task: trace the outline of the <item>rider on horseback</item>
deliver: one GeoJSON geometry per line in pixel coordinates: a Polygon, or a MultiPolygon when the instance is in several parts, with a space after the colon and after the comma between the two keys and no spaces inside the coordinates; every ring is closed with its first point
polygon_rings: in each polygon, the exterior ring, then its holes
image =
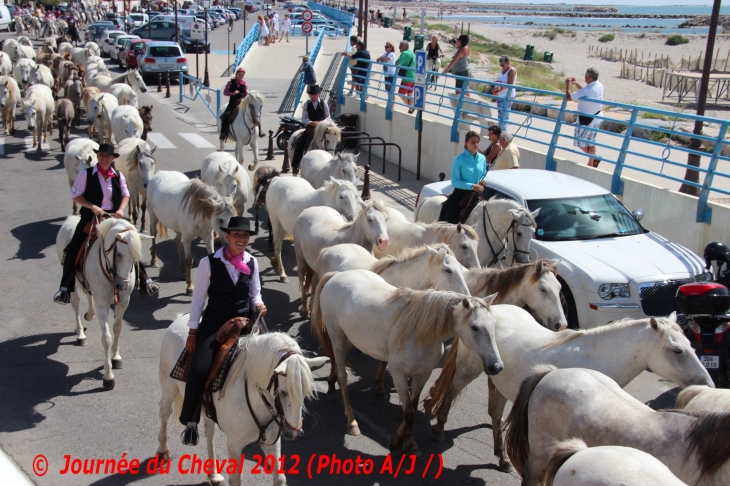
{"type": "Polygon", "coordinates": [[[218,331],[230,320],[239,317],[245,317],[252,320],[258,310],[263,317],[267,311],[261,297],[261,286],[257,260],[245,250],[254,231],[250,219],[243,217],[231,217],[227,228],[221,228],[225,235],[227,246],[204,258],[199,263],[192,300],[186,349],[192,356],[185,391],[184,401],[179,419],[182,424],[187,426],[182,437],[183,445],[196,445],[198,441],[197,425],[199,418],[199,408],[203,395],[208,370],[221,343],[216,340],[218,331]],[[208,302],[203,310],[206,298],[208,302]]]}
{"type": "Polygon", "coordinates": [[[451,183],[454,188],[453,192],[443,204],[440,215],[438,220],[454,224],[465,221],[474,205],[484,191],[486,174],[488,170],[485,156],[478,151],[480,140],[480,135],[473,131],[469,131],[465,137],[465,151],[456,157],[452,164],[451,183]]]}
{"type": "Polygon", "coordinates": [[[231,112],[233,111],[248,94],[248,89],[247,84],[243,79],[246,72],[242,67],[239,67],[236,72],[234,77],[226,84],[223,95],[230,97],[229,102],[224,112],[221,116],[221,125],[220,140],[227,140],[230,123],[229,120],[231,112]]]}
{"type": "MultiPolygon", "coordinates": [[[[76,257],[87,236],[84,230],[88,223],[94,220],[95,216],[100,218],[107,214],[111,215],[116,218],[122,218],[130,196],[124,176],[112,166],[113,161],[120,155],[115,153],[113,145],[107,144],[101,144],[98,150],[93,150],[97,155],[98,164],[80,173],[71,189],[72,198],[80,207],[80,219],[70,243],[67,248],[63,264],[63,273],[60,289],[54,297],[54,302],[61,304],[70,304],[70,294],[74,292],[76,279],[75,271],[76,257]]],[[[143,267],[140,262],[140,280],[146,282],[146,290],[150,295],[158,291],[159,286],[147,278],[143,267]]]]}
{"type": "Polygon", "coordinates": [[[323,121],[330,119],[330,112],[327,103],[320,101],[321,88],[317,85],[312,85],[307,88],[307,93],[310,99],[304,105],[302,111],[302,120],[305,130],[296,141],[292,161],[292,166],[293,174],[298,174],[300,162],[305,152],[311,141],[314,132],[317,125],[323,121]]]}

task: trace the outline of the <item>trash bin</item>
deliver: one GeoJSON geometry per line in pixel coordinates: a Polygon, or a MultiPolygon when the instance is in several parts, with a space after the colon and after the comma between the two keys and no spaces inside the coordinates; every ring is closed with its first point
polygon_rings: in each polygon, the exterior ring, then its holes
{"type": "Polygon", "coordinates": [[[410,26],[404,26],[404,31],[403,40],[410,42],[412,39],[412,27],[410,26]]]}
{"type": "Polygon", "coordinates": [[[341,139],[341,143],[342,149],[350,149],[354,150],[358,144],[359,140],[355,139],[350,139],[350,136],[355,137],[359,134],[351,134],[352,132],[356,132],[358,131],[356,127],[345,126],[342,130],[341,139]]]}
{"type": "Polygon", "coordinates": [[[526,47],[524,56],[523,60],[533,60],[534,49],[534,45],[530,44],[529,43],[526,47]]]}
{"type": "Polygon", "coordinates": [[[383,26],[386,28],[390,28],[391,26],[391,20],[393,20],[389,17],[385,16],[384,19],[383,26]]]}
{"type": "Polygon", "coordinates": [[[552,63],[553,57],[553,52],[549,51],[545,51],[544,54],[543,58],[543,62],[552,63]]]}
{"type": "Polygon", "coordinates": [[[341,127],[348,127],[357,130],[359,116],[356,114],[345,113],[340,115],[339,120],[341,127]]]}
{"type": "Polygon", "coordinates": [[[415,37],[414,47],[414,51],[419,50],[423,50],[424,46],[424,36],[420,34],[416,34],[415,37]]]}

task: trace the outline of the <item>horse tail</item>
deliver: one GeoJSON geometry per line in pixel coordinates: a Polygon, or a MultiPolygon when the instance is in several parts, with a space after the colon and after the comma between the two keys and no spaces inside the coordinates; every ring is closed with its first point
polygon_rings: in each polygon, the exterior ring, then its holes
{"type": "Polygon", "coordinates": [[[677,409],[682,409],[686,408],[690,401],[698,395],[703,392],[704,388],[703,386],[695,385],[686,388],[680,392],[676,400],[674,408],[677,409]]]}
{"type": "Polygon", "coordinates": [[[168,239],[168,231],[166,227],[158,220],[157,225],[157,232],[160,237],[164,239],[168,239]]]}
{"type": "Polygon", "coordinates": [[[332,344],[328,335],[326,329],[322,314],[320,302],[322,290],[326,284],[338,272],[329,272],[321,278],[317,286],[312,300],[310,316],[311,322],[311,331],[316,340],[320,343],[320,354],[333,358],[333,351],[332,344]]]}
{"type": "Polygon", "coordinates": [[[551,449],[548,462],[545,469],[545,475],[544,486],[553,486],[555,477],[558,471],[567,460],[580,451],[588,449],[586,443],[582,440],[578,438],[573,438],[559,443],[551,449]]]}
{"type": "Polygon", "coordinates": [[[424,401],[424,408],[428,417],[436,417],[440,415],[447,404],[448,391],[456,373],[456,368],[459,339],[458,334],[454,339],[439,376],[434,385],[430,388],[428,397],[424,401]]]}
{"type": "Polygon", "coordinates": [[[529,431],[528,416],[528,408],[531,396],[537,386],[540,382],[548,373],[556,368],[552,366],[540,366],[533,370],[533,374],[524,379],[522,383],[518,394],[503,428],[505,432],[507,452],[517,472],[521,474],[524,465],[528,458],[530,452],[528,432],[529,431]]]}

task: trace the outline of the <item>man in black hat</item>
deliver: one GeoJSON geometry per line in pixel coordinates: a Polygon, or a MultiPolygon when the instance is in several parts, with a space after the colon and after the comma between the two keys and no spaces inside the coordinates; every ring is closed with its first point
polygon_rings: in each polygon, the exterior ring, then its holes
{"type": "Polygon", "coordinates": [[[230,320],[237,317],[252,319],[260,311],[263,317],[267,311],[261,297],[261,286],[257,260],[246,251],[251,235],[256,234],[250,219],[243,217],[231,217],[227,227],[221,229],[225,234],[226,245],[200,261],[196,276],[188,325],[189,333],[186,344],[186,349],[193,354],[186,384],[184,401],[179,419],[181,423],[187,427],[182,434],[183,445],[196,445],[199,437],[197,426],[199,418],[199,408],[204,390],[206,376],[216,352],[221,345],[216,339],[216,335],[221,327],[230,320]]]}
{"type": "Polygon", "coordinates": [[[321,88],[317,84],[307,87],[307,93],[310,99],[304,105],[302,111],[302,120],[305,126],[305,130],[297,139],[292,160],[292,164],[293,174],[298,174],[301,160],[307,148],[311,141],[316,126],[323,121],[330,119],[330,112],[327,103],[320,101],[321,88]]]}
{"type": "MultiPolygon", "coordinates": [[[[70,293],[74,291],[76,282],[75,269],[76,257],[86,237],[84,230],[87,224],[93,220],[95,216],[103,217],[106,213],[116,218],[122,218],[130,196],[124,176],[112,166],[113,161],[120,155],[115,153],[113,145],[107,144],[101,144],[98,150],[93,150],[97,155],[98,164],[80,173],[71,189],[72,198],[80,207],[80,219],[73,236],[66,250],[63,266],[63,273],[60,289],[54,297],[54,302],[61,304],[70,304],[70,293]]],[[[155,293],[159,287],[148,279],[140,263],[140,278],[145,283],[148,294],[155,293]]]]}

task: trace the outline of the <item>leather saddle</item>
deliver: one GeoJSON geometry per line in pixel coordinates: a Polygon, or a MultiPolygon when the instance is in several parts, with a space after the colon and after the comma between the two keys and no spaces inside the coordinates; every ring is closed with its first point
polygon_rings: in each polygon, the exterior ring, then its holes
{"type": "MultiPolygon", "coordinates": [[[[75,269],[84,290],[87,294],[91,295],[91,293],[86,280],[84,272],[85,260],[87,256],[86,248],[91,246],[97,240],[97,224],[95,224],[96,220],[92,220],[86,224],[83,231],[87,235],[79,249],[78,254],[73,256],[75,260],[75,269]]],[[[64,258],[68,258],[67,247],[64,251],[65,255],[64,258]]],[[[110,216],[106,215],[101,218],[103,220],[108,218],[110,216]]]]}

